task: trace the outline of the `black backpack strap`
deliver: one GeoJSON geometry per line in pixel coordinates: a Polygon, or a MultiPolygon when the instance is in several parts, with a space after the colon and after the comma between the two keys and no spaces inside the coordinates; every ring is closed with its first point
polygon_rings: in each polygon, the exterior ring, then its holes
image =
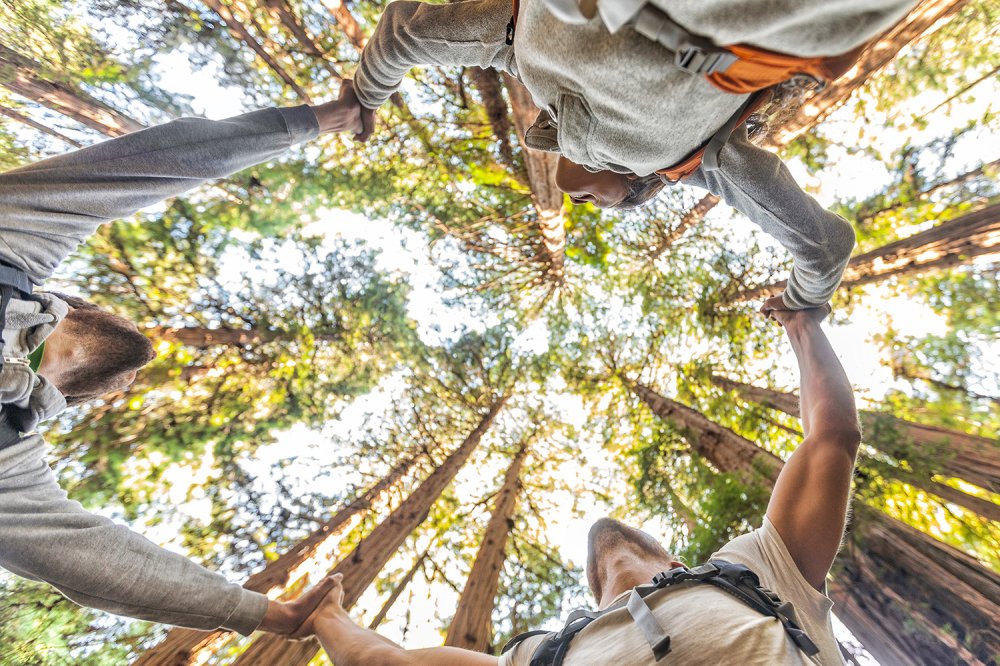
{"type": "Polygon", "coordinates": [[[798,624],[791,603],[782,601],[778,595],[762,586],[758,577],[750,568],[740,564],[735,564],[722,560],[712,560],[707,563],[693,569],[679,567],[656,575],[653,580],[654,588],[660,588],[686,582],[703,582],[714,586],[726,592],[764,615],[777,618],[790,638],[809,657],[815,656],[819,651],[818,647],[798,624]]]}
{"type": "Polygon", "coordinates": [[[501,650],[501,655],[513,649],[522,642],[527,639],[535,636],[549,634],[550,632],[543,630],[533,630],[516,635],[509,640],[503,647],[501,650]]]}

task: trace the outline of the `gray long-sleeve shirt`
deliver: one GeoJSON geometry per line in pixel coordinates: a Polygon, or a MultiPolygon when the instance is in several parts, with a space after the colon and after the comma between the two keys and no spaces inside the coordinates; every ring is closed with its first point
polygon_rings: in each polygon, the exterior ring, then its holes
{"type": "MultiPolygon", "coordinates": [[[[56,326],[68,309],[54,296],[38,293],[33,300],[12,299],[4,335],[6,360],[0,377],[0,565],[16,574],[51,584],[77,603],[122,615],[205,630],[224,628],[248,634],[257,628],[267,609],[267,597],[247,590],[109,520],[86,511],[79,503],[69,500],[45,461],[46,443],[33,427],[63,410],[66,401],[50,383],[31,372],[24,359],[56,326]]],[[[309,107],[258,111],[222,121],[187,118],[141,131],[0,175],[0,260],[25,270],[36,284],[41,283],[60,262],[102,223],[119,218],[213,178],[221,177],[277,156],[293,144],[313,138],[318,132],[317,120],[309,107]]]]}
{"type": "MultiPolygon", "coordinates": [[[[625,26],[612,35],[598,18],[582,25],[564,23],[549,12],[542,0],[522,0],[513,46],[504,43],[512,6],[510,0],[477,0],[436,5],[400,0],[388,4],[361,58],[355,81],[356,92],[363,105],[374,109],[386,101],[412,67],[425,64],[494,67],[520,77],[538,106],[555,118],[558,127],[547,147],[588,168],[646,175],[679,162],[710,138],[738,109],[747,97],[721,92],[700,76],[692,76],[673,66],[670,52],[625,26]]],[[[722,152],[720,170],[711,174],[702,170],[684,181],[715,192],[782,243],[796,260],[783,300],[790,308],[799,309],[826,303],[836,289],[854,244],[852,228],[844,219],[822,208],[796,184],[778,158],[740,138],[739,131],[722,152]]],[[[677,21],[720,44],[749,43],[773,50],[798,55],[840,54],[877,35],[903,16],[916,0],[847,0],[841,3],[788,0],[656,0],[677,21]]]]}

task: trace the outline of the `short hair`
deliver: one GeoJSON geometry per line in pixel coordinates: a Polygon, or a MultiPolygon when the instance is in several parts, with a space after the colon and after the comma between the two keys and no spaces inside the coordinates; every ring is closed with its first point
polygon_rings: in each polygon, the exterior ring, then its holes
{"type": "Polygon", "coordinates": [[[638,177],[630,182],[629,192],[621,202],[612,207],[617,210],[638,208],[656,196],[664,187],[665,183],[658,173],[654,173],[643,177],[638,177]]]}
{"type": "Polygon", "coordinates": [[[128,374],[138,370],[155,358],[156,354],[151,341],[127,320],[81,298],[56,292],[47,292],[62,300],[71,308],[61,325],[68,325],[68,332],[86,352],[86,361],[57,387],[64,396],[68,405],[73,405],[97,398],[109,392],[123,388],[129,383],[128,374]]]}

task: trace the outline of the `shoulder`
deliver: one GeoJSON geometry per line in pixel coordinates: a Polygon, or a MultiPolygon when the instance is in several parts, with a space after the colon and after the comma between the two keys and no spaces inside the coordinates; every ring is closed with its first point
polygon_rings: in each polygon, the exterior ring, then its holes
{"type": "Polygon", "coordinates": [[[537,634],[528,636],[514,645],[500,656],[498,666],[529,666],[532,656],[536,649],[546,638],[550,632],[543,632],[537,634]]]}
{"type": "Polygon", "coordinates": [[[805,580],[787,549],[777,530],[766,516],[761,527],[732,540],[711,556],[711,559],[719,559],[746,565],[756,573],[764,586],[778,594],[783,600],[790,601],[798,608],[806,608],[813,614],[826,615],[832,607],[832,601],[824,594],[819,592],[805,580]]]}

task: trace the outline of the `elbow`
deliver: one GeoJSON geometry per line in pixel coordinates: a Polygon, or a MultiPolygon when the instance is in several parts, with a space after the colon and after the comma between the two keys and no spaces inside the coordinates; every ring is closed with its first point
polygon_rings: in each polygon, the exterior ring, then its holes
{"type": "Polygon", "coordinates": [[[856,244],[856,234],[852,225],[843,217],[836,215],[835,218],[836,222],[832,226],[831,232],[828,240],[831,258],[841,267],[845,267],[848,262],[856,244]]]}

